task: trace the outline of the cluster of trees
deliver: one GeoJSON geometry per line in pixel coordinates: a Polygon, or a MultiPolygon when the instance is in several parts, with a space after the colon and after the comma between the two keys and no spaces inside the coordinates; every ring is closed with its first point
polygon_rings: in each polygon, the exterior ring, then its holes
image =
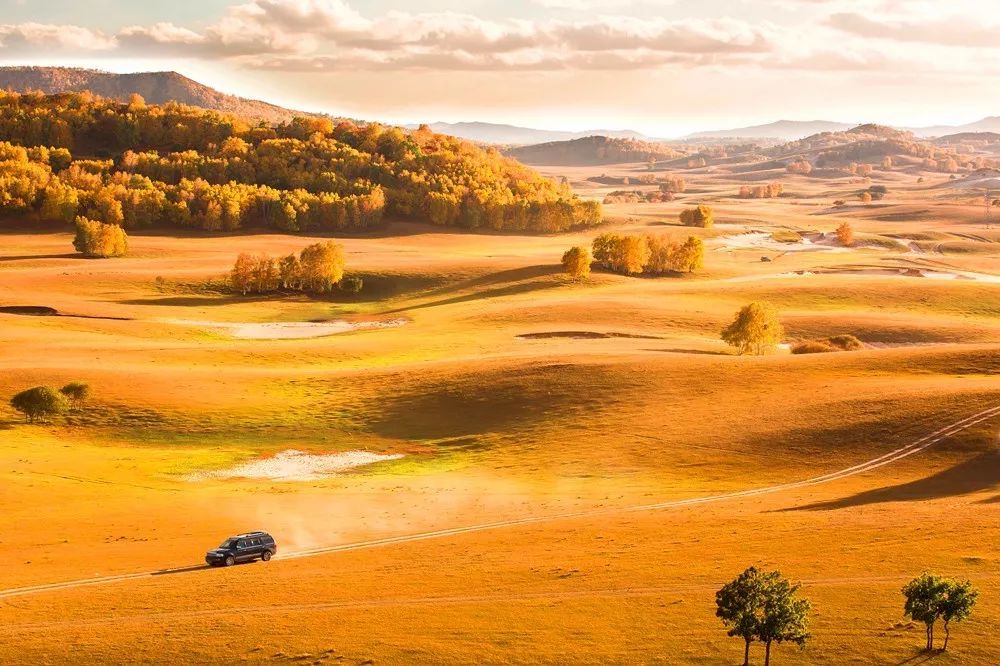
{"type": "Polygon", "coordinates": [[[116,224],[107,224],[92,220],[81,216],[76,219],[76,233],[73,243],[74,248],[86,257],[94,258],[125,257],[128,250],[128,239],[125,230],[116,224]]]}
{"type": "Polygon", "coordinates": [[[937,621],[942,619],[945,632],[945,639],[941,650],[947,650],[950,634],[950,622],[960,622],[969,617],[979,595],[968,580],[961,581],[941,577],[930,573],[924,573],[901,589],[906,600],[904,610],[906,615],[916,621],[924,623],[926,628],[926,651],[934,650],[934,629],[937,621]]]}
{"type": "Polygon", "coordinates": [[[751,643],[758,641],[765,645],[765,665],[769,665],[772,645],[776,643],[791,642],[803,647],[810,636],[808,632],[808,616],[811,606],[809,601],[798,596],[799,585],[790,583],[777,571],[766,572],[751,566],[716,593],[716,614],[727,628],[729,637],[740,637],[745,641],[744,666],[748,666],[751,643]]]}
{"type": "Polygon", "coordinates": [[[376,124],[359,125],[320,118],[301,118],[276,126],[251,126],[235,118],[182,105],[148,106],[137,99],[126,105],[85,94],[47,95],[0,93],[0,176],[0,212],[37,215],[43,219],[73,222],[78,216],[131,228],[153,225],[191,227],[215,231],[261,226],[287,231],[364,229],[380,223],[384,212],[443,225],[551,232],[600,223],[602,214],[599,202],[578,200],[566,184],[558,184],[492,150],[422,128],[412,132],[376,124]]]}
{"type": "MultiPolygon", "coordinates": [[[[265,254],[253,255],[245,252],[239,255],[230,274],[230,282],[234,290],[244,295],[272,293],[280,289],[313,293],[327,293],[344,282],[345,260],[342,245],[329,241],[306,246],[298,255],[293,254],[277,259],[265,254]]],[[[360,291],[360,281],[352,280],[343,286],[350,291],[360,291]]]]}
{"type": "MultiPolygon", "coordinates": [[[[765,666],[770,664],[772,645],[787,642],[804,647],[810,637],[809,626],[810,601],[799,596],[800,585],[791,583],[777,571],[767,572],[751,566],[716,592],[716,615],[727,629],[727,636],[741,638],[745,641],[743,666],[749,666],[751,645],[755,642],[763,643],[765,650],[765,666]]],[[[945,636],[942,651],[947,650],[950,634],[950,623],[962,621],[970,617],[978,597],[978,592],[968,580],[947,579],[930,573],[924,573],[901,588],[905,599],[904,615],[925,624],[927,637],[926,651],[934,650],[934,626],[939,619],[944,622],[945,636]]]]}
{"type": "Polygon", "coordinates": [[[808,160],[800,159],[787,164],[786,171],[791,174],[798,174],[807,175],[811,173],[813,169],[812,165],[808,160]]]}
{"type": "Polygon", "coordinates": [[[774,350],[781,341],[784,331],[779,319],[778,313],[774,306],[766,302],[753,302],[741,309],[736,315],[733,321],[721,332],[721,339],[731,346],[736,348],[740,355],[749,354],[761,355],[774,350]]]}
{"type": "Polygon", "coordinates": [[[34,423],[63,413],[72,408],[80,410],[91,394],[90,386],[81,382],[72,382],[58,390],[45,386],[34,387],[16,394],[10,401],[11,406],[17,411],[23,414],[29,423],[34,423]]]}
{"type": "Polygon", "coordinates": [[[769,183],[771,184],[756,185],[752,186],[748,185],[741,186],[739,193],[739,197],[744,199],[757,198],[773,198],[781,196],[784,192],[782,183],[769,183]]]}
{"type": "Polygon", "coordinates": [[[691,272],[702,267],[704,263],[704,244],[700,238],[692,236],[682,243],[671,240],[665,236],[647,235],[643,236],[606,233],[596,237],[592,244],[593,259],[607,270],[628,275],[646,274],[653,275],[662,275],[672,273],[691,272]]]}
{"type": "Polygon", "coordinates": [[[712,208],[706,205],[699,205],[697,207],[683,210],[680,214],[679,218],[682,225],[706,228],[711,228],[714,223],[714,212],[712,208]]]}
{"type": "Polygon", "coordinates": [[[647,192],[643,192],[638,190],[620,190],[612,192],[605,197],[603,201],[604,204],[629,203],[627,204],[642,203],[654,203],[669,202],[674,200],[675,196],[672,192],[667,192],[660,190],[647,192]]]}

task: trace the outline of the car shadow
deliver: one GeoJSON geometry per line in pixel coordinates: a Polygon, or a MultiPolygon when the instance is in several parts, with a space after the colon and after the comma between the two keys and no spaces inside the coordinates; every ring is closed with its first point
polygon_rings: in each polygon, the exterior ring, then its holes
{"type": "MultiPolygon", "coordinates": [[[[782,509],[779,511],[813,511],[832,510],[867,505],[891,502],[928,500],[966,495],[1000,488],[1000,451],[989,451],[922,479],[906,483],[875,489],[838,499],[782,509]]],[[[996,497],[985,501],[989,503],[1000,501],[996,497]]]]}
{"type": "Polygon", "coordinates": [[[213,567],[207,564],[197,565],[187,567],[167,569],[160,570],[152,573],[151,576],[162,576],[186,573],[197,571],[213,569],[213,567]]]}

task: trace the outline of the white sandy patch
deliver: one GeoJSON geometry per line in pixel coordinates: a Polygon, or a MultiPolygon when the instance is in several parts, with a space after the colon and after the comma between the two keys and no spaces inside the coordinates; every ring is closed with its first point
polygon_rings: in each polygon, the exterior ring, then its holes
{"type": "Polygon", "coordinates": [[[384,455],[361,451],[353,451],[331,454],[309,454],[290,448],[270,458],[255,460],[226,469],[210,472],[200,472],[189,475],[184,479],[191,481],[201,481],[211,479],[231,479],[235,478],[272,480],[279,481],[309,481],[321,479],[343,471],[376,463],[404,458],[403,454],[384,455]]]}
{"type": "Polygon", "coordinates": [[[320,322],[239,323],[197,320],[170,319],[165,321],[171,324],[215,329],[223,331],[238,339],[276,340],[281,339],[302,339],[322,337],[355,331],[384,329],[400,327],[408,323],[406,319],[396,319],[384,321],[351,322],[344,320],[320,322]]]}
{"type": "Polygon", "coordinates": [[[889,277],[920,278],[938,280],[965,280],[1000,284],[1000,276],[981,273],[962,271],[935,271],[915,268],[911,269],[895,268],[859,268],[857,269],[804,271],[799,271],[771,274],[740,276],[725,279],[724,282],[751,282],[776,279],[797,278],[822,276],[826,278],[833,277],[889,277]]]}
{"type": "Polygon", "coordinates": [[[721,237],[722,247],[720,248],[724,251],[745,250],[752,249],[786,253],[797,252],[847,252],[851,249],[834,244],[834,240],[829,240],[822,234],[818,235],[816,241],[809,238],[804,238],[798,242],[780,242],[773,239],[771,233],[754,231],[746,233],[721,237]]]}

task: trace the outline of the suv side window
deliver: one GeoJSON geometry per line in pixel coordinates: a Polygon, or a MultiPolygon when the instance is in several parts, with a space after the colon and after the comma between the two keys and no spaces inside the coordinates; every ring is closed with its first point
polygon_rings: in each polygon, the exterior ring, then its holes
{"type": "Polygon", "coordinates": [[[246,548],[248,544],[246,540],[239,540],[237,543],[237,548],[240,549],[244,549],[246,548]]]}

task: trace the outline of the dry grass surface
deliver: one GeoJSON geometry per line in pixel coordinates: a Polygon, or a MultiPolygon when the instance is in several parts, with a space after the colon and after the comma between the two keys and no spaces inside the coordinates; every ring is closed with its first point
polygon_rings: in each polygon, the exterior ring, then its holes
{"type": "MultiPolygon", "coordinates": [[[[0,306],[45,306],[65,316],[0,315],[0,396],[37,384],[87,380],[95,392],[88,410],[47,425],[26,426],[4,405],[0,410],[1,589],[191,566],[190,571],[0,598],[0,662],[7,663],[553,663],[740,663],[743,645],[727,637],[714,615],[714,591],[751,563],[776,568],[799,582],[814,605],[813,639],[804,652],[782,645],[774,654],[777,663],[997,663],[1000,614],[1000,460],[995,417],[888,466],[820,485],[716,503],[637,512],[630,507],[757,488],[817,476],[880,456],[1000,401],[1000,283],[922,278],[887,270],[1000,274],[1000,235],[980,222],[981,209],[903,175],[879,206],[830,207],[857,185],[790,176],[779,200],[737,200],[738,180],[708,171],[686,175],[690,189],[673,203],[609,206],[615,230],[687,237],[675,221],[682,207],[709,202],[721,224],[706,231],[706,270],[679,278],[628,278],[602,273],[574,283],[558,272],[561,252],[604,230],[555,236],[476,235],[394,223],[382,234],[342,239],[351,269],[370,287],[358,298],[235,298],[216,287],[239,251],[289,252],[309,241],[300,237],[255,235],[214,238],[136,234],[127,259],[88,262],[68,254],[69,234],[4,232],[0,261],[0,306]],[[955,627],[948,655],[921,655],[922,629],[902,621],[901,584],[925,569],[972,579],[982,592],[974,618],[955,627]],[[266,528],[286,552],[487,523],[581,512],[579,516],[222,570],[197,569],[204,551],[234,532],[266,528]],[[717,335],[739,307],[760,298],[779,308],[790,340],[855,334],[867,348],[845,354],[732,356],[717,335]],[[361,450],[406,456],[323,479],[296,482],[186,477],[290,450],[320,453],[361,450]],[[225,327],[178,325],[175,321],[263,322],[407,320],[403,326],[310,339],[252,340],[227,336],[225,327]],[[754,229],[787,239],[832,232],[845,220],[868,242],[838,253],[729,248],[724,237],[754,229]]],[[[590,169],[553,168],[592,197],[611,191],[585,179],[641,173],[639,164],[590,169]]]]}

